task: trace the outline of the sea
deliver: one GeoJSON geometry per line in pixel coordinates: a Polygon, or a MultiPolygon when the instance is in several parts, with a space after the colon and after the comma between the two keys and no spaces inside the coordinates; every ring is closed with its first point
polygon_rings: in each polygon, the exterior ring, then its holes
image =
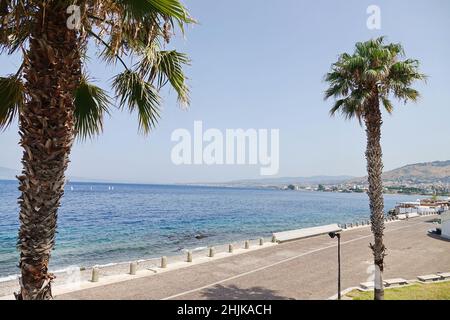
{"type": "MultiPolygon", "coordinates": [[[[51,257],[50,270],[60,270],[75,265],[84,267],[153,258],[163,255],[178,255],[187,250],[201,249],[208,246],[263,237],[270,237],[273,232],[337,223],[350,223],[369,219],[369,204],[367,195],[362,193],[339,193],[296,191],[287,191],[270,189],[217,187],[172,185],[155,185],[71,182],[66,185],[61,207],[59,211],[56,245],[51,257]]],[[[17,266],[19,255],[16,244],[19,225],[17,199],[19,194],[17,181],[0,180],[0,281],[12,280],[19,271],[17,266]]],[[[393,208],[397,202],[417,200],[418,196],[396,195],[385,195],[385,210],[393,208]]]]}

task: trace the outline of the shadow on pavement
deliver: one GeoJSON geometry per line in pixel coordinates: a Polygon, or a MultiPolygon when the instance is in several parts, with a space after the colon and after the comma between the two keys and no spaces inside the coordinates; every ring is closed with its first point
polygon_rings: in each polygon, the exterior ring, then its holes
{"type": "Polygon", "coordinates": [[[450,242],[450,239],[445,238],[435,233],[427,233],[428,236],[434,239],[440,240],[446,242],[450,242]]]}
{"type": "Polygon", "coordinates": [[[429,223],[434,223],[440,220],[439,218],[433,218],[429,220],[425,220],[422,222],[429,223]]]}
{"type": "Polygon", "coordinates": [[[215,300],[213,299],[230,300],[292,300],[294,299],[278,295],[275,291],[266,288],[260,287],[253,287],[244,289],[238,287],[234,285],[226,286],[221,285],[217,285],[206,289],[201,292],[202,296],[208,299],[215,300]]]}

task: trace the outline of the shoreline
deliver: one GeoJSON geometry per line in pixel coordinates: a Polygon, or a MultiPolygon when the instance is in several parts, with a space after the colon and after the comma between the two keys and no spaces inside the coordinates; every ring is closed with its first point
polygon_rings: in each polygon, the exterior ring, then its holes
{"type": "MultiPolygon", "coordinates": [[[[226,246],[216,246],[216,255],[212,258],[207,256],[206,251],[200,251],[193,254],[193,263],[187,263],[183,257],[169,258],[167,268],[162,268],[158,265],[159,259],[154,259],[140,262],[135,275],[130,275],[128,263],[105,267],[100,270],[100,282],[90,282],[91,268],[79,273],[80,277],[62,279],[60,274],[54,283],[54,295],[58,298],[67,299],[120,299],[154,299],[201,298],[203,293],[220,294],[229,292],[227,286],[215,285],[231,281],[231,288],[250,282],[254,286],[255,276],[265,285],[285,291],[286,296],[301,299],[310,297],[299,295],[296,285],[292,286],[290,282],[279,281],[281,274],[274,271],[278,266],[284,270],[289,266],[289,270],[298,275],[291,275],[296,279],[301,279],[306,285],[314,287],[316,298],[324,299],[330,296],[335,289],[334,285],[318,286],[315,278],[328,274],[333,277],[328,271],[328,264],[321,263],[335,253],[336,242],[330,242],[328,235],[318,235],[312,237],[275,244],[268,241],[261,246],[253,240],[249,249],[244,249],[241,242],[231,254],[226,252],[226,246]],[[313,273],[306,272],[312,267],[320,267],[324,270],[313,273]],[[148,288],[160,288],[155,291],[149,291],[148,288]],[[200,286],[198,277],[203,278],[200,286]],[[180,289],[179,283],[185,284],[180,289]]],[[[393,247],[406,239],[421,247],[417,252],[420,253],[432,243],[437,249],[446,251],[448,241],[436,242],[435,238],[428,235],[426,231],[429,227],[429,221],[438,215],[429,215],[403,220],[394,220],[387,223],[386,235],[393,247]]],[[[344,280],[350,285],[357,285],[367,277],[365,264],[357,263],[363,259],[370,265],[370,254],[367,250],[367,242],[372,237],[369,224],[343,230],[344,237],[343,246],[358,247],[350,251],[358,250],[360,256],[350,255],[346,259],[356,259],[355,263],[350,264],[352,269],[344,273],[344,280]]],[[[390,257],[397,262],[390,264],[388,277],[414,277],[421,274],[440,271],[446,264],[440,260],[429,263],[426,267],[416,271],[414,264],[406,263],[412,252],[405,252],[403,257],[390,257]],[[436,269],[437,261],[442,266],[436,269]]],[[[17,280],[15,285],[6,288],[0,286],[0,300],[13,299],[12,293],[18,289],[17,280]]],[[[249,297],[253,294],[253,290],[249,290],[249,297]]]]}
{"type": "MultiPolygon", "coordinates": [[[[281,186],[273,185],[237,185],[214,183],[210,184],[206,183],[156,183],[134,182],[125,182],[103,181],[88,181],[68,180],[66,186],[70,184],[78,184],[87,185],[91,184],[98,185],[119,185],[140,186],[144,186],[165,187],[163,186],[172,187],[190,187],[205,188],[226,189],[249,190],[260,190],[283,191],[292,191],[314,193],[322,193],[345,194],[366,194],[366,192],[350,192],[328,191],[309,190],[305,189],[295,190],[283,190],[281,186]]],[[[383,192],[383,195],[413,196],[431,197],[431,194],[418,193],[383,192]]],[[[14,182],[18,179],[8,179],[2,178],[0,181],[14,182]]],[[[450,197],[450,194],[446,195],[439,195],[439,197],[450,197]]]]}
{"type": "MultiPolygon", "coordinates": [[[[74,273],[78,272],[82,275],[82,278],[89,278],[91,270],[95,267],[104,270],[106,274],[114,274],[117,272],[123,272],[133,261],[143,265],[152,267],[157,266],[162,256],[166,256],[169,260],[179,262],[185,259],[187,251],[191,251],[194,256],[206,256],[210,246],[215,247],[216,251],[226,251],[229,244],[233,244],[237,248],[238,243],[242,248],[246,239],[252,243],[257,243],[260,238],[263,238],[265,242],[271,241],[271,237],[267,236],[257,236],[255,235],[247,238],[243,236],[238,237],[236,240],[200,246],[192,248],[183,248],[176,252],[170,251],[157,256],[155,255],[148,257],[142,257],[134,259],[119,260],[115,261],[112,258],[110,261],[102,263],[85,265],[71,265],[59,267],[48,270],[57,276],[57,279],[61,278],[65,279],[74,275],[74,273]],[[88,277],[84,276],[85,272],[89,272],[88,277]]],[[[16,283],[21,273],[19,273],[0,276],[0,297],[4,284],[16,283]]],[[[354,226],[348,229],[351,229],[364,227],[368,225],[361,225],[361,222],[365,222],[369,217],[365,219],[360,219],[350,222],[346,222],[341,224],[352,224],[354,226]]],[[[289,229],[277,230],[273,232],[280,232],[292,230],[292,228],[289,229]]],[[[334,221],[329,223],[335,223],[340,224],[342,223],[334,221]]],[[[305,227],[300,227],[298,229],[307,228],[305,227]]],[[[313,225],[317,227],[321,225],[313,225]]]]}
{"type": "MultiPolygon", "coordinates": [[[[105,263],[82,267],[74,265],[52,271],[55,275],[54,286],[69,286],[75,283],[90,282],[93,268],[98,268],[102,277],[119,277],[129,274],[130,263],[137,263],[139,270],[155,271],[160,268],[161,257],[154,257],[154,258],[130,260],[105,263]]],[[[192,251],[193,260],[203,260],[208,257],[208,252],[210,247],[214,247],[216,255],[221,255],[228,252],[228,245],[233,244],[235,252],[250,252],[254,250],[276,244],[272,243],[272,237],[261,237],[243,240],[242,239],[226,243],[216,244],[209,246],[198,247],[193,249],[184,249],[181,254],[166,255],[168,263],[178,265],[186,262],[186,255],[187,251],[192,251]],[[249,240],[250,249],[244,249],[245,240],[249,240]],[[263,239],[264,245],[260,247],[259,240],[263,239]]],[[[4,277],[5,281],[0,281],[0,297],[9,295],[18,290],[19,286],[17,281],[19,274],[4,277]]],[[[367,228],[371,225],[353,223],[352,227],[343,228],[342,232],[367,228]]],[[[387,224],[397,223],[404,220],[393,220],[384,222],[387,224]]],[[[430,218],[435,217],[433,214],[430,218]]],[[[313,238],[318,236],[311,236],[313,238]]]]}
{"type": "MultiPolygon", "coordinates": [[[[106,263],[83,267],[75,266],[69,266],[65,268],[54,270],[50,270],[56,277],[53,282],[54,287],[65,286],[69,286],[72,284],[83,282],[90,282],[93,268],[98,268],[102,277],[119,277],[123,275],[129,275],[129,269],[130,263],[137,263],[139,270],[155,270],[160,267],[161,256],[154,258],[131,260],[106,263]]],[[[12,294],[19,289],[18,280],[19,274],[1,277],[5,280],[0,282],[0,298],[12,294]],[[11,279],[5,279],[11,276],[11,279]]],[[[185,249],[187,253],[188,250],[192,251],[193,260],[203,260],[208,257],[208,251],[209,247],[199,247],[193,249],[185,249]]],[[[173,264],[177,265],[186,262],[186,254],[184,251],[182,254],[166,255],[169,264],[173,264]]],[[[228,252],[228,247],[229,243],[212,245],[215,249],[216,255],[220,255],[228,252]]],[[[250,243],[251,249],[245,249],[245,253],[259,248],[259,238],[257,239],[247,239],[250,243]]],[[[237,253],[244,249],[244,240],[238,240],[231,243],[237,253]]],[[[262,237],[266,246],[271,243],[271,238],[266,237],[262,237]]]]}

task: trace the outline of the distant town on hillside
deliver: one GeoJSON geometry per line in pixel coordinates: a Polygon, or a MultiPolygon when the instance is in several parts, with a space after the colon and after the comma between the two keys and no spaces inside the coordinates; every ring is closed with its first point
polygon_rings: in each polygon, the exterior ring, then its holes
{"type": "MultiPolygon", "coordinates": [[[[383,173],[383,183],[385,193],[416,194],[450,196],[450,160],[445,161],[439,161],[411,164],[383,173]]],[[[254,187],[275,188],[285,190],[299,190],[312,191],[358,193],[366,192],[368,187],[367,177],[333,176],[317,176],[313,177],[297,177],[277,178],[233,181],[223,184],[227,186],[254,187]]]]}

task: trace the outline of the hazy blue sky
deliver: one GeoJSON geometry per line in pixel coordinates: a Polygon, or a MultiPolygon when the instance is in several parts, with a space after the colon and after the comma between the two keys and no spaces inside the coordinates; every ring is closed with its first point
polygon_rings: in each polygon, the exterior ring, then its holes
{"type": "MultiPolygon", "coordinates": [[[[403,43],[408,56],[422,61],[422,70],[430,77],[427,85],[417,85],[423,96],[419,103],[405,106],[396,103],[395,115],[384,117],[383,140],[385,170],[411,163],[450,159],[450,35],[450,2],[446,0],[417,1],[405,0],[389,1],[335,0],[321,1],[283,0],[275,1],[247,0],[185,0],[186,4],[199,24],[187,30],[186,39],[179,39],[172,44],[189,54],[193,61],[188,71],[192,95],[192,106],[187,112],[177,107],[175,94],[169,90],[164,92],[165,101],[160,124],[149,137],[138,136],[136,119],[125,112],[115,111],[106,121],[104,134],[91,142],[77,143],[72,152],[69,173],[74,176],[146,182],[169,182],[218,181],[259,177],[259,166],[174,166],[170,158],[170,152],[175,143],[170,140],[171,132],[178,128],[192,129],[194,120],[202,120],[205,128],[280,128],[280,176],[338,175],[342,174],[365,175],[365,133],[356,121],[347,121],[340,117],[330,118],[328,112],[332,102],[323,102],[323,77],[340,53],[352,51],[355,42],[382,35],[387,35],[389,41],[403,43]],[[366,8],[372,4],[381,6],[382,27],[380,31],[368,30],[366,8]]],[[[18,143],[17,125],[0,134],[0,166],[20,169],[21,152],[18,143]]],[[[103,66],[94,59],[89,66],[90,74],[98,79],[100,85],[106,89],[114,70],[103,66]]],[[[0,73],[5,74],[15,71],[19,63],[17,58],[1,56],[0,73]]]]}

